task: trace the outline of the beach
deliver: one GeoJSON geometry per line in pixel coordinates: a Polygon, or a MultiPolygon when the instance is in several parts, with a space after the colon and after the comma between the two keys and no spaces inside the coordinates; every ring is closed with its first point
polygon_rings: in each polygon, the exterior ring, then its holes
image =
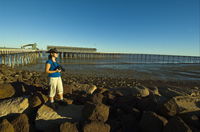
{"type": "MultiPolygon", "coordinates": [[[[200,84],[198,76],[185,76],[181,75],[181,78],[175,79],[163,78],[159,78],[158,74],[144,72],[127,69],[114,69],[108,68],[94,69],[66,69],[66,71],[62,73],[62,77],[64,89],[64,98],[68,104],[67,106],[58,106],[58,109],[51,109],[46,103],[48,100],[48,75],[44,72],[42,68],[34,71],[35,67],[39,67],[41,65],[33,65],[25,66],[24,70],[19,68],[11,68],[4,65],[0,65],[0,94],[0,104],[1,108],[0,123],[1,128],[4,128],[6,124],[10,127],[6,130],[31,131],[31,132],[44,131],[64,132],[64,130],[69,131],[82,131],[87,132],[96,130],[100,132],[125,132],[129,131],[144,132],[171,132],[171,131],[175,124],[180,126],[174,130],[185,132],[199,131],[200,107],[200,84]],[[19,124],[24,127],[19,127],[19,124]]],[[[198,65],[188,65],[181,68],[165,69],[167,71],[193,71],[197,72],[199,69],[198,65]]],[[[179,72],[173,72],[172,76],[176,75],[179,72]]]]}

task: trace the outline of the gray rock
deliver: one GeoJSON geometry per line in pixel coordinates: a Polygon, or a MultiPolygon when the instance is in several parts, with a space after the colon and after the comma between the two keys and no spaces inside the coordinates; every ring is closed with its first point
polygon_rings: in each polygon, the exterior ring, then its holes
{"type": "Polygon", "coordinates": [[[28,98],[22,97],[16,97],[18,98],[7,99],[9,100],[4,100],[0,102],[0,117],[5,116],[9,114],[17,113],[21,113],[28,108],[29,104],[28,102],[28,98]]]}

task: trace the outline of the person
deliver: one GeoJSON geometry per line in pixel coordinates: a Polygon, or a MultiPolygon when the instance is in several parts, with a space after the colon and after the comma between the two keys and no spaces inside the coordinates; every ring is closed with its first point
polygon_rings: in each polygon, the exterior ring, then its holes
{"type": "Polygon", "coordinates": [[[58,53],[57,49],[50,49],[50,50],[46,52],[49,53],[48,60],[46,61],[45,72],[48,73],[49,81],[49,103],[50,107],[56,108],[55,101],[54,103],[54,98],[56,94],[56,92],[58,92],[58,96],[59,100],[58,99],[58,104],[65,105],[66,105],[66,103],[63,98],[63,86],[61,76],[61,70],[58,68],[56,68],[60,65],[56,62],[56,58],[58,57],[58,53]]]}

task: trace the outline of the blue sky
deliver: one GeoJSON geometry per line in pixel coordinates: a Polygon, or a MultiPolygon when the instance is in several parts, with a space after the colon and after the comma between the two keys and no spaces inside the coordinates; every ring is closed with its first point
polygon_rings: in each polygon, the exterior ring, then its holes
{"type": "Polygon", "coordinates": [[[23,44],[32,43],[37,43],[40,49],[46,49],[46,45],[52,45],[80,47],[89,47],[96,48],[100,52],[146,53],[155,54],[189,55],[196,56],[200,56],[200,4],[199,0],[0,0],[0,47],[4,46],[9,47],[19,47],[23,44]]]}

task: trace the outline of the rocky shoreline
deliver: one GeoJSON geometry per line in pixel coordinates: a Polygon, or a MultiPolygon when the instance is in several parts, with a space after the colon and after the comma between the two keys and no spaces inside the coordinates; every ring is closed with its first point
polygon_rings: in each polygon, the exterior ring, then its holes
{"type": "Polygon", "coordinates": [[[43,73],[13,69],[4,65],[0,65],[0,131],[7,132],[40,132],[44,131],[53,132],[135,132],[200,132],[200,81],[172,81],[150,80],[145,79],[141,80],[130,78],[115,78],[103,76],[88,75],[68,73],[63,73],[62,77],[64,86],[64,95],[65,101],[69,104],[66,106],[59,106],[55,110],[49,107],[46,103],[48,99],[48,81],[47,74],[43,73]]]}

